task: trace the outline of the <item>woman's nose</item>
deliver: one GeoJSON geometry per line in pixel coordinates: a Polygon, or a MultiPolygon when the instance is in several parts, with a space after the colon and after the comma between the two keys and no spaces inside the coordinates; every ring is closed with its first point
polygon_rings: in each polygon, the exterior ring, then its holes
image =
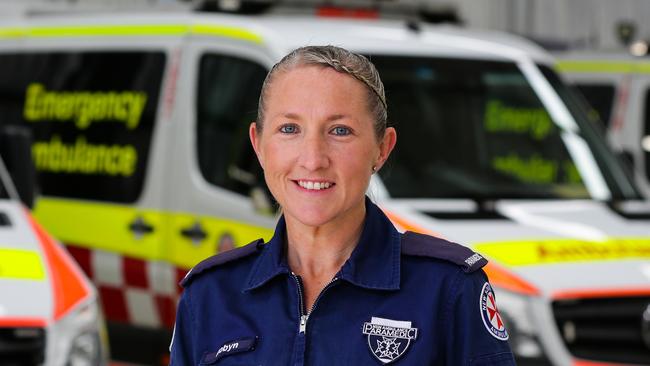
{"type": "Polygon", "coordinates": [[[327,142],[326,142],[324,137],[320,136],[307,136],[303,141],[303,143],[299,152],[299,160],[301,165],[306,169],[310,171],[314,171],[328,167],[330,162],[329,158],[327,142]]]}

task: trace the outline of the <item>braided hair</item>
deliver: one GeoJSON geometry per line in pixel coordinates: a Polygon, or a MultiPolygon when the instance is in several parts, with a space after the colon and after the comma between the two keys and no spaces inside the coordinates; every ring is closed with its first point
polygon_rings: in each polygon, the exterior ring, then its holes
{"type": "Polygon", "coordinates": [[[374,129],[378,140],[383,137],[387,124],[387,106],[383,84],[375,67],[366,57],[335,46],[307,46],[296,49],[282,58],[269,72],[264,81],[259,100],[256,125],[260,132],[263,126],[266,96],[276,74],[280,72],[285,72],[297,67],[315,65],[319,66],[330,67],[339,72],[350,75],[361,82],[369,89],[368,98],[368,105],[375,122],[374,129]]]}

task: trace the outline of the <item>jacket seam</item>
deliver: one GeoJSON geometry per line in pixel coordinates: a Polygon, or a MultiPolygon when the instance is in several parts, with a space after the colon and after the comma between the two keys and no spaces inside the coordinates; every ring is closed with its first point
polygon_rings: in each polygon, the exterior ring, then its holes
{"type": "MultiPolygon", "coordinates": [[[[188,314],[189,314],[193,330],[194,330],[198,329],[195,317],[193,313],[193,308],[191,298],[190,290],[191,289],[187,288],[184,290],[187,294],[187,300],[188,314]]],[[[189,333],[193,335],[194,332],[189,333]]],[[[194,338],[193,336],[192,339],[194,338]]]]}
{"type": "Polygon", "coordinates": [[[245,292],[262,284],[255,281],[255,280],[259,271],[259,268],[266,255],[268,255],[268,248],[266,244],[262,249],[262,253],[257,257],[254,263],[250,273],[245,287],[242,292],[245,292]]]}
{"type": "Polygon", "coordinates": [[[392,234],[393,241],[397,241],[397,245],[393,244],[392,246],[393,266],[392,274],[391,279],[391,285],[395,286],[395,282],[397,282],[397,287],[399,290],[401,279],[400,280],[401,255],[401,243],[402,245],[401,237],[397,231],[393,229],[392,234]]]}
{"type": "Polygon", "coordinates": [[[451,291],[452,291],[445,305],[445,310],[443,313],[443,329],[451,329],[449,323],[451,316],[451,310],[453,307],[453,302],[457,296],[458,292],[459,284],[461,280],[464,273],[462,269],[458,269],[453,283],[452,282],[452,287],[451,291]]]}

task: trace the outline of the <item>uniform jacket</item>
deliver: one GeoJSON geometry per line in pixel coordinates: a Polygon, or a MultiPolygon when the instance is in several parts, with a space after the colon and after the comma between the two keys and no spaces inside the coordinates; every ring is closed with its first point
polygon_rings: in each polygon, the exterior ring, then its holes
{"type": "Polygon", "coordinates": [[[192,365],[282,365],[379,365],[390,363],[405,365],[515,365],[507,340],[507,334],[497,309],[493,293],[482,268],[488,261],[466,247],[440,239],[410,232],[400,234],[377,206],[366,199],[366,217],[359,243],[334,279],[323,290],[311,310],[303,307],[301,280],[288,267],[285,254],[285,222],[280,218],[273,238],[266,244],[261,239],[240,248],[211,257],[194,267],[180,284],[185,288],[179,304],[171,351],[171,366],[192,365]]]}

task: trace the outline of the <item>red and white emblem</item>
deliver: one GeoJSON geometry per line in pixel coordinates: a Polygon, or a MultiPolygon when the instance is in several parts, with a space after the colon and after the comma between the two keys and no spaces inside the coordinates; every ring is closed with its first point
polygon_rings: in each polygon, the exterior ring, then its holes
{"type": "Polygon", "coordinates": [[[500,340],[507,340],[509,337],[502,318],[498,310],[494,293],[489,283],[486,282],[483,286],[480,298],[480,311],[483,322],[488,331],[496,338],[500,340]]]}

